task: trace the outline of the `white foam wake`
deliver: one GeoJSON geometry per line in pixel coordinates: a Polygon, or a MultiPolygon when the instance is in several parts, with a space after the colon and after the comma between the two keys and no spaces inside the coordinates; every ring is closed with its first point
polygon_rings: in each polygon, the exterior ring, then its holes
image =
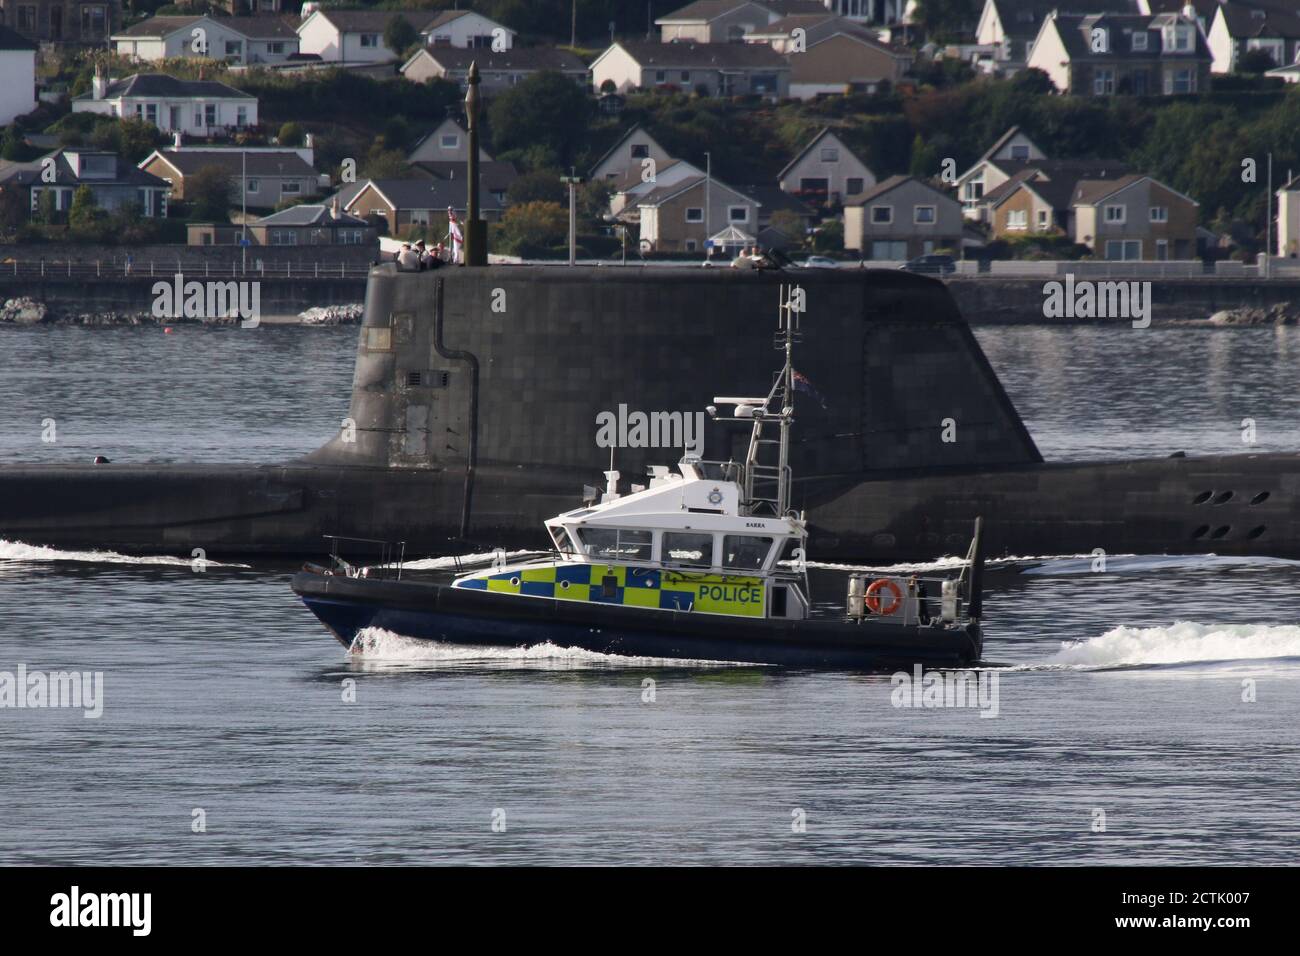
{"type": "MultiPolygon", "coordinates": [[[[906,562],[883,566],[807,561],[807,566],[816,569],[873,572],[883,574],[898,574],[916,572],[942,571],[959,569],[967,563],[964,556],[945,556],[926,562],[906,562]]],[[[1050,555],[1046,556],[1007,556],[995,558],[986,557],[985,563],[987,567],[1006,567],[1024,564],[1040,565],[1053,562],[1091,559],[1091,555],[1050,555]]],[[[788,560],[781,564],[792,564],[788,560]]]]}
{"type": "MultiPolygon", "coordinates": [[[[430,570],[451,569],[461,566],[471,566],[489,563],[497,556],[495,552],[475,553],[454,556],[447,556],[419,559],[403,562],[403,568],[407,570],[430,570]]],[[[529,550],[505,552],[505,559],[510,560],[539,553],[529,550]]]]}
{"type": "Polygon", "coordinates": [[[645,667],[752,666],[713,661],[668,659],[607,654],[576,647],[562,647],[550,641],[523,647],[454,644],[411,638],[382,628],[368,627],[361,630],[354,639],[350,652],[363,663],[390,666],[421,666],[470,663],[510,667],[535,667],[560,669],[607,665],[645,667]]]}
{"type": "Polygon", "coordinates": [[[1147,665],[1290,658],[1300,658],[1300,626],[1252,624],[1234,625],[1212,625],[1189,622],[1178,622],[1170,626],[1139,628],[1119,626],[1098,637],[1074,642],[1063,642],[1060,650],[1047,661],[1047,665],[1086,669],[1147,665]]]}
{"type": "MultiPolygon", "coordinates": [[[[68,562],[191,567],[195,559],[160,555],[152,556],[133,556],[110,551],[91,550],[87,551],[69,551],[44,546],[30,545],[22,542],[0,539],[0,561],[33,563],[44,562],[68,562]]],[[[248,568],[247,564],[223,563],[204,558],[204,564],[209,567],[248,568]]]]}

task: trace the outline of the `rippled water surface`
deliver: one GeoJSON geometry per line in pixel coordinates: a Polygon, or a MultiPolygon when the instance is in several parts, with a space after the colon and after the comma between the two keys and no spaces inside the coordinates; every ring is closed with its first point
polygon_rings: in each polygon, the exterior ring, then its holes
{"type": "MultiPolygon", "coordinates": [[[[1103,574],[1087,558],[1061,557],[991,574],[986,655],[998,674],[997,710],[895,708],[889,676],[632,662],[551,647],[495,652],[419,647],[394,635],[374,634],[366,661],[351,660],[288,591],[289,566],[213,566],[197,574],[184,562],[61,552],[0,542],[0,671],[102,671],[104,715],[88,720],[77,710],[0,708],[0,862],[364,863],[1296,863],[1300,761],[1300,564],[1270,559],[1111,557],[1103,574]],[[807,832],[791,832],[801,810],[807,832]]],[[[0,462],[79,460],[96,453],[123,460],[277,461],[313,449],[347,412],[355,329],[182,330],[166,338],[156,329],[0,329],[0,462]],[[59,441],[41,443],[42,419],[55,418],[59,441]]],[[[1257,420],[1257,450],[1300,449],[1300,339],[1294,329],[981,329],[979,337],[1048,458],[1242,451],[1241,419],[1257,420]]],[[[820,599],[838,601],[842,578],[824,570],[813,581],[820,599]]]]}

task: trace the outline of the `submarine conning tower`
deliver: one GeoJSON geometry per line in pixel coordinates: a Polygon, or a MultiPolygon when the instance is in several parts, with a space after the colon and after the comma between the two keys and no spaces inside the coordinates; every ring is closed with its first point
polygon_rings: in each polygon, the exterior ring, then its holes
{"type": "MultiPolygon", "coordinates": [[[[451,471],[467,468],[568,469],[593,481],[610,464],[609,448],[597,442],[599,416],[701,412],[716,395],[765,395],[780,360],[773,346],[781,283],[798,284],[807,294],[794,365],[810,386],[799,394],[791,461],[798,481],[941,468],[977,469],[1042,461],[1041,456],[950,295],[940,281],[894,270],[790,270],[775,272],[692,267],[616,267],[502,266],[406,272],[381,264],[370,273],[349,415],[356,427],[353,441],[339,435],[305,459],[318,464],[451,471]]],[[[664,434],[623,436],[613,460],[625,479],[640,481],[647,465],[674,463],[683,451],[663,446],[664,434]]],[[[702,453],[706,459],[743,458],[749,431],[706,422],[702,453]]]]}

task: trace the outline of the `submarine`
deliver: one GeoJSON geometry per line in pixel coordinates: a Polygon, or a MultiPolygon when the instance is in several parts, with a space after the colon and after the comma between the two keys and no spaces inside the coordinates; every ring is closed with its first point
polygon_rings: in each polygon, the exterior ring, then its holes
{"type": "MultiPolygon", "coordinates": [[[[257,557],[320,555],[329,536],[402,541],[408,554],[455,554],[486,547],[545,548],[544,519],[575,508],[575,490],[617,469],[630,492],[654,465],[674,457],[672,428],[618,428],[621,448],[602,441],[602,422],[670,422],[708,404],[713,383],[730,379],[744,393],[764,394],[770,386],[771,324],[779,284],[792,281],[790,272],[641,266],[484,266],[404,273],[385,263],[369,273],[348,417],[322,446],[299,460],[273,465],[167,465],[120,463],[0,466],[0,537],[61,548],[257,557]]],[[[806,512],[810,545],[820,560],[919,561],[963,552],[974,518],[984,516],[984,552],[990,556],[1107,553],[1264,555],[1300,559],[1299,456],[1290,453],[1046,463],[942,281],[897,270],[800,270],[797,281],[807,299],[798,364],[798,439],[791,442],[792,506],[806,512]]],[[[743,438],[707,420],[694,440],[710,460],[744,460],[743,438]]],[[[382,547],[360,540],[356,554],[382,547]]]]}

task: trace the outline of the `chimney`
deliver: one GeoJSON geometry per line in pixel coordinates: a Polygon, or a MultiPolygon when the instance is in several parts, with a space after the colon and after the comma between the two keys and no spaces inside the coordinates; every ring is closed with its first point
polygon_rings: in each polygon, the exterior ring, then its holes
{"type": "Polygon", "coordinates": [[[96,64],[95,71],[92,81],[92,96],[94,100],[101,100],[105,98],[108,82],[104,66],[101,62],[96,64]]]}
{"type": "Polygon", "coordinates": [[[338,197],[336,195],[330,205],[330,218],[336,220],[340,218],[339,201],[338,197]]]}

